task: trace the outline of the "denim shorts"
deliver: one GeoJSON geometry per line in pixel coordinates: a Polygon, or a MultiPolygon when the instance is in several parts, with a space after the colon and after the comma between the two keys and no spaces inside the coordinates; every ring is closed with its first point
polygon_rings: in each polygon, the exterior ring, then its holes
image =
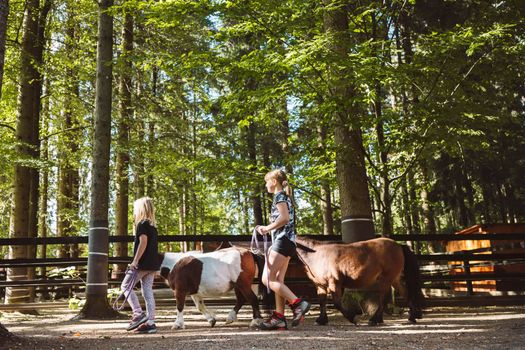
{"type": "Polygon", "coordinates": [[[271,248],[274,251],[286,257],[292,257],[296,255],[296,244],[287,237],[283,236],[276,239],[275,239],[271,248]]]}

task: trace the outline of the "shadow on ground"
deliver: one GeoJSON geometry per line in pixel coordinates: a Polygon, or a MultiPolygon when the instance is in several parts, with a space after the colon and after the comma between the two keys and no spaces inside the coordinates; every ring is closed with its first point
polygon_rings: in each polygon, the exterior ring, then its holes
{"type": "Polygon", "coordinates": [[[385,324],[378,327],[368,327],[364,319],[359,326],[350,325],[345,319],[333,312],[329,316],[330,322],[329,326],[315,326],[314,322],[317,312],[314,307],[301,327],[286,331],[263,332],[249,328],[250,314],[247,308],[242,311],[237,322],[226,326],[223,321],[229,310],[223,307],[216,309],[219,321],[213,329],[194,308],[187,308],[185,318],[186,330],[170,330],[176,314],[174,307],[164,308],[157,313],[158,334],[143,335],[125,331],[127,321],[120,320],[114,321],[70,320],[76,313],[68,310],[43,310],[36,317],[17,313],[3,314],[0,322],[20,338],[0,344],[0,349],[91,349],[133,350],[144,349],[188,349],[192,350],[209,349],[330,349],[487,349],[525,349],[525,315],[522,308],[515,307],[459,308],[435,308],[426,311],[425,318],[415,325],[409,324],[403,316],[385,316],[385,324]]]}

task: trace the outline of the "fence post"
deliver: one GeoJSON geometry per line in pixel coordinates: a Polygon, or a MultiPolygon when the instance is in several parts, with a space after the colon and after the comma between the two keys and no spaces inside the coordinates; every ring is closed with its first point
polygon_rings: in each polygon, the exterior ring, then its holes
{"type": "Polygon", "coordinates": [[[467,277],[466,283],[467,289],[467,295],[471,296],[474,294],[472,280],[470,280],[471,272],[470,266],[470,262],[469,260],[465,260],[464,263],[464,270],[467,277]]]}

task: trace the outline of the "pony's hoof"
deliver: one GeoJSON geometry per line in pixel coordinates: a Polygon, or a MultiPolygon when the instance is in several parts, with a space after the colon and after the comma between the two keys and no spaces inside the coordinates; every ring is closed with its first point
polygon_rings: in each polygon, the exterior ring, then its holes
{"type": "Polygon", "coordinates": [[[323,326],[328,324],[328,319],[326,318],[318,318],[317,320],[316,318],[315,325],[319,325],[323,326]]]}
{"type": "Polygon", "coordinates": [[[416,324],[417,322],[415,318],[411,319],[413,318],[409,318],[408,321],[410,324],[416,324]]]}
{"type": "Polygon", "coordinates": [[[227,324],[233,323],[233,322],[237,321],[237,313],[234,313],[236,312],[232,310],[228,315],[225,322],[227,324]]]}
{"type": "Polygon", "coordinates": [[[379,324],[377,321],[373,320],[369,320],[368,323],[369,326],[378,326],[379,324]]]}
{"type": "Polygon", "coordinates": [[[358,320],[357,316],[355,316],[351,318],[350,322],[354,324],[356,326],[358,326],[358,320]]]}
{"type": "Polygon", "coordinates": [[[208,320],[208,321],[211,327],[214,327],[216,323],[216,319],[215,318],[208,320]]]}
{"type": "Polygon", "coordinates": [[[171,329],[174,330],[179,329],[183,329],[185,328],[184,324],[181,324],[175,323],[172,327],[171,329]]]}
{"type": "Polygon", "coordinates": [[[256,328],[262,323],[263,323],[264,320],[261,318],[256,318],[251,321],[250,326],[252,328],[256,328]]]}
{"type": "Polygon", "coordinates": [[[416,323],[416,319],[422,319],[422,312],[419,310],[415,310],[417,311],[410,311],[409,313],[409,317],[408,319],[410,323],[416,323]]]}

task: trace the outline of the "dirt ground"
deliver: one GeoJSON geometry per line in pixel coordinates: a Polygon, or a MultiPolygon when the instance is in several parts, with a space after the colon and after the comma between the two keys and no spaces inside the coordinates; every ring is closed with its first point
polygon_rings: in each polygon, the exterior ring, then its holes
{"type": "Polygon", "coordinates": [[[312,308],[303,325],[295,329],[286,331],[260,331],[249,328],[250,314],[245,306],[237,322],[226,326],[224,320],[230,308],[213,306],[220,320],[212,329],[194,307],[187,307],[185,311],[185,330],[170,330],[177,312],[171,307],[162,307],[157,316],[158,334],[142,335],[124,331],[128,320],[106,321],[95,321],[91,320],[71,321],[76,312],[68,310],[41,310],[39,315],[31,316],[18,313],[0,313],[0,322],[16,335],[17,339],[8,341],[0,339],[0,349],[92,349],[130,350],[147,349],[188,349],[192,350],[207,349],[344,349],[441,349],[525,349],[525,313],[523,307],[447,308],[427,309],[423,319],[415,325],[408,324],[404,316],[385,316],[385,323],[377,327],[369,327],[364,320],[357,326],[350,324],[333,310],[329,317],[331,323],[327,326],[315,326],[314,321],[318,313],[317,308],[312,308]]]}

